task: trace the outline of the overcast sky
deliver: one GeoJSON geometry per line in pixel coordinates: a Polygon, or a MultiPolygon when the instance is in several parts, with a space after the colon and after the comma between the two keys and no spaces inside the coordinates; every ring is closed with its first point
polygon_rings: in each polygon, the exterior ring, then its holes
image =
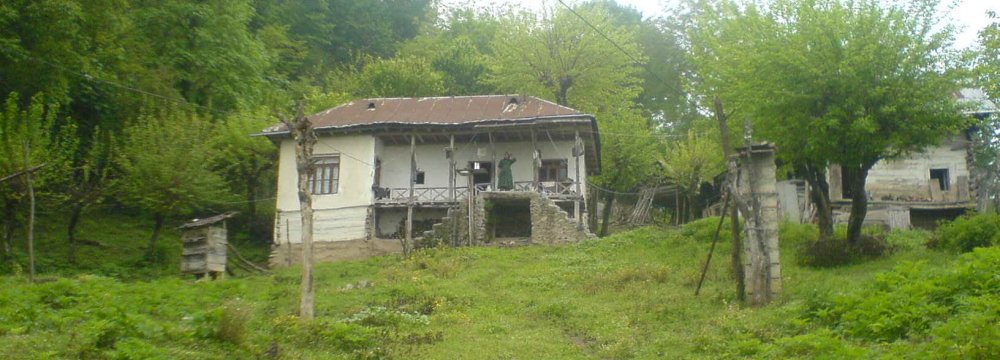
{"type": "MultiPolygon", "coordinates": [[[[943,7],[940,11],[942,17],[951,20],[959,29],[955,45],[959,48],[964,48],[976,44],[978,31],[989,23],[989,19],[986,13],[988,9],[1000,13],[1000,0],[957,0],[958,6],[950,11],[943,7]]],[[[556,0],[444,0],[444,4],[462,4],[471,3],[483,6],[507,4],[516,4],[530,10],[537,10],[545,6],[560,5],[556,0]]],[[[664,8],[675,1],[669,0],[616,0],[621,4],[625,4],[638,9],[647,18],[665,15],[664,8]]],[[[571,0],[564,0],[568,5],[581,1],[571,0]]]]}

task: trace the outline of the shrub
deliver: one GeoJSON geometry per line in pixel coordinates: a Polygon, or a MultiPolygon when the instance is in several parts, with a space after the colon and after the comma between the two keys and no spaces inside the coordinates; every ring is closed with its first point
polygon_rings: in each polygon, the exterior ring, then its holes
{"type": "Polygon", "coordinates": [[[1000,244],[1000,215],[993,213],[982,213],[984,214],[965,215],[950,222],[942,223],[935,232],[934,236],[927,246],[956,250],[963,252],[967,252],[977,247],[987,247],[1000,244]]]}
{"type": "Polygon", "coordinates": [[[823,295],[821,299],[812,299],[806,306],[807,317],[843,335],[869,341],[892,342],[904,339],[921,339],[930,335],[935,339],[922,349],[906,349],[906,351],[926,351],[931,358],[957,358],[974,354],[996,354],[1000,344],[1000,332],[995,331],[996,310],[1000,305],[1000,279],[996,275],[996,269],[1000,268],[1000,248],[995,247],[976,250],[961,257],[956,265],[943,271],[930,269],[923,263],[904,262],[891,271],[879,274],[872,287],[843,295],[823,295]],[[960,337],[962,341],[950,341],[960,337]]]}
{"type": "Polygon", "coordinates": [[[887,235],[881,228],[871,227],[865,228],[857,244],[849,244],[846,240],[846,230],[842,227],[838,227],[835,231],[833,238],[825,241],[815,240],[803,243],[799,247],[798,260],[801,265],[820,267],[828,267],[844,265],[866,259],[871,259],[886,256],[892,253],[895,249],[886,241],[887,235]]]}
{"type": "MultiPolygon", "coordinates": [[[[711,217],[707,217],[690,222],[681,226],[680,233],[685,236],[698,241],[704,241],[709,242],[712,240],[719,223],[720,218],[715,216],[711,217]]],[[[723,228],[721,230],[725,232],[720,234],[720,238],[723,234],[728,233],[728,219],[726,224],[722,224],[723,228]]]]}

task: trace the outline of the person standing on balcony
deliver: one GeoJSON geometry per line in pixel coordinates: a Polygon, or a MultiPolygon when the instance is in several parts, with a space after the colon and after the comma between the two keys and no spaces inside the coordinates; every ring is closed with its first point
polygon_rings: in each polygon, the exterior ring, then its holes
{"type": "Polygon", "coordinates": [[[516,162],[516,158],[513,158],[509,152],[506,152],[503,159],[499,161],[498,165],[499,169],[497,184],[498,189],[504,191],[509,191],[514,188],[513,179],[511,168],[512,164],[516,162]]]}

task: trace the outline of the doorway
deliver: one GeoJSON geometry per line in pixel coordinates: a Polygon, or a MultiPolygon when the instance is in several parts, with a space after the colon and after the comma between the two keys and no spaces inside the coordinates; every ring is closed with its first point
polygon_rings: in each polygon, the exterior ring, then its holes
{"type": "Polygon", "coordinates": [[[486,184],[492,184],[493,176],[493,162],[474,161],[470,161],[468,167],[468,168],[473,170],[473,181],[475,185],[486,184]]]}

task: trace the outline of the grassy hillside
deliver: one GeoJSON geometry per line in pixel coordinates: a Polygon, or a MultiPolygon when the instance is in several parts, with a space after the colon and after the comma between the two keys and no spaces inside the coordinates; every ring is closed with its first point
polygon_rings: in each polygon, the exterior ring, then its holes
{"type": "Polygon", "coordinates": [[[884,259],[824,270],[795,266],[794,241],[786,241],[783,250],[785,296],[778,303],[757,310],[735,305],[726,261],[727,245],[720,246],[701,297],[693,297],[694,285],[709,245],[698,232],[647,228],[573,245],[550,247],[444,249],[423,251],[405,261],[395,256],[317,266],[317,319],[308,323],[297,320],[298,272],[289,268],[270,275],[203,283],[172,277],[149,281],[125,282],[102,276],[82,275],[29,286],[22,277],[0,277],[0,357],[10,359],[49,358],[332,358],[528,359],[627,358],[908,357],[989,354],[1000,349],[1000,337],[995,329],[999,286],[995,277],[1000,255],[996,248],[963,257],[914,246],[884,259]],[[930,311],[915,303],[903,310],[892,310],[900,302],[892,296],[921,299],[898,291],[923,291],[930,311]],[[976,333],[971,341],[949,338],[947,333],[976,333]],[[956,316],[971,326],[945,321],[956,316]],[[865,332],[866,326],[895,330],[865,332]],[[886,303],[862,303],[868,299],[883,299],[886,303]],[[918,319],[900,324],[885,320],[918,319]],[[857,309],[876,309],[869,313],[858,313],[857,309]],[[897,271],[878,275],[899,265],[897,271]]]}
{"type": "MultiPolygon", "coordinates": [[[[68,247],[66,232],[67,215],[58,212],[42,214],[37,222],[35,235],[36,243],[36,270],[42,277],[51,275],[72,276],[79,274],[101,275],[126,280],[147,280],[178,275],[181,247],[180,234],[175,227],[181,224],[182,220],[172,219],[164,226],[156,247],[155,259],[147,259],[145,255],[153,226],[151,219],[133,214],[118,214],[105,210],[96,210],[82,216],[78,225],[76,236],[79,240],[77,248],[76,263],[68,263],[68,247]]],[[[17,229],[14,241],[16,246],[10,260],[0,257],[0,274],[26,273],[28,265],[24,229],[17,229]]],[[[266,248],[258,246],[240,246],[242,242],[238,240],[235,245],[239,246],[242,254],[262,263],[266,257],[266,248]]]]}

